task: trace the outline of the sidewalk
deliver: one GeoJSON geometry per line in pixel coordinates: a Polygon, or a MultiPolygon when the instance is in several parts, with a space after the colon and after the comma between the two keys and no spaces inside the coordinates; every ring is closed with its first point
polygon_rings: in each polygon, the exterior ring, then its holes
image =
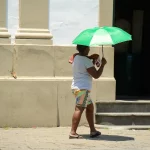
{"type": "Polygon", "coordinates": [[[137,130],[113,129],[101,129],[102,134],[99,138],[91,139],[90,139],[88,134],[89,132],[89,128],[87,127],[79,127],[78,132],[79,133],[83,135],[84,139],[68,139],[68,135],[70,130],[70,128],[66,127],[59,127],[57,128],[4,128],[0,128],[0,150],[150,150],[150,130],[137,130]]]}

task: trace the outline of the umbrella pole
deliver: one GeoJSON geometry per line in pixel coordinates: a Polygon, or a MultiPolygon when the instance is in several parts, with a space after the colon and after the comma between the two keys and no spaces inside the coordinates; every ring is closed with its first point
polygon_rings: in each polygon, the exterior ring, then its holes
{"type": "Polygon", "coordinates": [[[103,46],[102,44],[102,59],[104,57],[103,46]]]}

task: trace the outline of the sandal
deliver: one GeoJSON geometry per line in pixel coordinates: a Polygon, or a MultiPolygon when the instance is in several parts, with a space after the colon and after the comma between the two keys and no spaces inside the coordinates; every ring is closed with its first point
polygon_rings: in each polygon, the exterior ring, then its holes
{"type": "Polygon", "coordinates": [[[69,137],[69,139],[82,139],[83,137],[82,136],[77,134],[75,135],[70,134],[69,137]]]}
{"type": "Polygon", "coordinates": [[[96,131],[95,132],[91,132],[90,135],[91,138],[94,138],[102,134],[100,133],[102,132],[96,131]]]}

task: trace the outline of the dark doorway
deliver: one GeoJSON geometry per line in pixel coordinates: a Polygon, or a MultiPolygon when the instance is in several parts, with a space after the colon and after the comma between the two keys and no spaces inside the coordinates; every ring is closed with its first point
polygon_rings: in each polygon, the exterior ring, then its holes
{"type": "Polygon", "coordinates": [[[150,44],[149,37],[150,29],[149,31],[150,25],[150,8],[146,7],[148,6],[148,2],[144,1],[128,0],[115,0],[114,3],[114,26],[117,26],[125,30],[131,34],[133,35],[133,41],[122,43],[114,46],[115,50],[115,68],[114,72],[116,81],[116,95],[117,99],[150,99],[150,44]]]}

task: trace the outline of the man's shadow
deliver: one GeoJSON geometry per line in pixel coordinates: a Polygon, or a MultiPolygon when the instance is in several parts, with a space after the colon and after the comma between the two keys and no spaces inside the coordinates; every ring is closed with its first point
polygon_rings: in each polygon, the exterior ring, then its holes
{"type": "Polygon", "coordinates": [[[82,137],[87,140],[99,140],[103,141],[101,140],[108,141],[127,141],[134,140],[134,138],[132,137],[123,136],[113,135],[104,135],[104,134],[99,136],[95,138],[91,138],[89,135],[85,134],[83,134],[82,137]]]}

